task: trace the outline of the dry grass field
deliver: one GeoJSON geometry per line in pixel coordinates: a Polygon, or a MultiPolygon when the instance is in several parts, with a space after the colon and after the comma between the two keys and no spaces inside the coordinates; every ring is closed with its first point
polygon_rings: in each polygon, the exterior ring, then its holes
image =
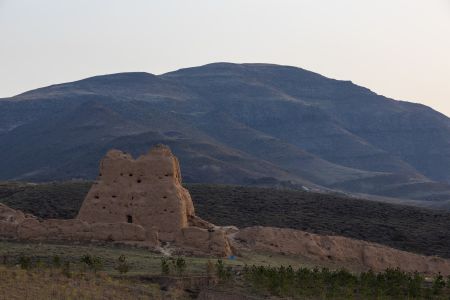
{"type": "Polygon", "coordinates": [[[65,299],[161,299],[161,294],[158,286],[149,284],[141,284],[124,280],[114,279],[108,275],[103,273],[99,273],[95,274],[86,272],[82,273],[75,273],[69,276],[65,275],[60,269],[46,268],[31,270],[24,270],[19,268],[0,266],[0,299],[28,299],[32,300],[65,299]]]}
{"type": "Polygon", "coordinates": [[[304,300],[331,299],[335,300],[360,299],[388,300],[405,299],[434,299],[439,300],[450,299],[450,278],[436,277],[427,279],[419,274],[408,274],[393,269],[377,274],[371,272],[361,273],[349,266],[314,264],[301,257],[263,253],[246,252],[233,259],[218,259],[203,257],[185,257],[175,256],[171,258],[145,249],[111,244],[71,244],[25,243],[0,241],[0,299],[157,299],[233,299],[237,300],[260,299],[300,299],[304,300]]]}

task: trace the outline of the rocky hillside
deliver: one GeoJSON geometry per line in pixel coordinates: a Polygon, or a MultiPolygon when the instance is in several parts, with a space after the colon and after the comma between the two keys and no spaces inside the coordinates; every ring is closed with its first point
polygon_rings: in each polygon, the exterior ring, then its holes
{"type": "Polygon", "coordinates": [[[200,67],[184,69],[157,76],[146,73],[125,73],[93,77],[75,82],[56,85],[35,90],[10,98],[0,99],[0,180],[12,180],[42,181],[95,178],[98,160],[111,148],[119,148],[135,155],[142,154],[153,144],[166,143],[180,159],[185,182],[221,183],[247,185],[276,185],[324,190],[330,189],[356,193],[415,200],[428,201],[433,205],[445,206],[450,197],[450,120],[445,116],[425,106],[386,98],[350,82],[331,79],[299,68],[262,64],[239,64],[218,63],[200,67]]]}

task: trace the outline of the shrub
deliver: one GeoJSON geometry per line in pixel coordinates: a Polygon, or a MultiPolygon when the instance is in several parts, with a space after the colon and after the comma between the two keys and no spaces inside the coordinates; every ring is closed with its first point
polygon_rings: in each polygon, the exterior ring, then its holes
{"type": "Polygon", "coordinates": [[[181,276],[183,275],[186,269],[186,263],[184,258],[180,257],[178,257],[175,261],[175,269],[178,275],[181,276]]]}
{"type": "Polygon", "coordinates": [[[440,295],[445,287],[446,285],[446,283],[442,275],[440,274],[434,279],[432,287],[433,293],[433,294],[438,295],[440,295]]]}
{"type": "Polygon", "coordinates": [[[81,262],[91,270],[95,272],[95,273],[103,268],[103,264],[101,258],[96,256],[92,256],[92,255],[87,254],[83,256],[82,256],[80,260],[81,262]]]}
{"type": "Polygon", "coordinates": [[[128,272],[130,272],[129,271],[131,267],[128,263],[126,259],[125,255],[120,255],[120,256],[118,259],[118,260],[117,264],[115,268],[120,274],[124,274],[128,272]]]}
{"type": "Polygon", "coordinates": [[[161,274],[164,275],[169,275],[170,273],[170,268],[169,263],[167,258],[163,257],[161,259],[161,274]]]}
{"type": "Polygon", "coordinates": [[[27,256],[21,256],[19,259],[19,264],[21,268],[22,269],[29,270],[31,267],[31,258],[27,256]]]}
{"type": "Polygon", "coordinates": [[[420,296],[421,295],[422,287],[424,282],[424,278],[417,272],[415,272],[409,279],[408,287],[408,291],[407,292],[409,297],[416,298],[420,296]]]}
{"type": "Polygon", "coordinates": [[[162,275],[177,274],[175,275],[181,276],[185,273],[186,269],[186,262],[184,258],[183,257],[171,258],[173,257],[169,258],[162,257],[161,260],[161,271],[162,275]]]}
{"type": "Polygon", "coordinates": [[[52,261],[53,267],[57,268],[61,267],[61,260],[59,256],[58,255],[54,255],[52,261]]]}
{"type": "Polygon", "coordinates": [[[225,266],[225,265],[221,259],[218,259],[215,266],[216,272],[216,274],[219,279],[223,281],[226,281],[230,279],[232,275],[232,268],[229,266],[225,266]]]}
{"type": "Polygon", "coordinates": [[[37,259],[37,260],[35,264],[35,265],[38,270],[42,270],[41,269],[45,268],[45,264],[41,259],[37,259]]]}

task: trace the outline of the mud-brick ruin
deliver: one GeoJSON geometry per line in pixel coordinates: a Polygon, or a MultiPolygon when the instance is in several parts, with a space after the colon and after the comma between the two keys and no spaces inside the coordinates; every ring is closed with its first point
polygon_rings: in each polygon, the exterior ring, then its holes
{"type": "Polygon", "coordinates": [[[195,215],[193,203],[189,193],[181,184],[181,174],[178,160],[166,146],[160,145],[155,147],[146,155],[141,156],[135,160],[128,154],[117,150],[111,150],[101,162],[98,179],[92,187],[83,203],[78,215],[77,219],[90,224],[107,223],[123,223],[132,224],[145,232],[145,240],[155,243],[171,243],[205,252],[226,255],[231,253],[224,230],[205,221],[195,215]]]}
{"type": "Polygon", "coordinates": [[[160,145],[151,149],[149,153],[134,160],[130,155],[118,150],[110,150],[100,164],[99,176],[84,201],[77,217],[70,220],[38,220],[35,216],[25,214],[0,204],[0,237],[27,240],[85,240],[92,241],[99,240],[125,242],[155,248],[168,244],[187,252],[223,256],[231,254],[230,246],[224,229],[207,222],[196,216],[189,192],[182,187],[179,163],[168,147],[160,145]]]}
{"type": "Polygon", "coordinates": [[[261,252],[295,256],[299,259],[320,264],[331,264],[338,267],[350,266],[354,269],[382,271],[388,268],[398,268],[411,272],[450,274],[450,261],[437,257],[428,257],[391,248],[378,244],[336,236],[322,236],[297,230],[256,226],[240,229],[233,227],[218,227],[196,216],[192,200],[188,191],[182,187],[179,163],[168,147],[160,145],[151,149],[149,153],[134,160],[129,154],[116,150],[110,150],[100,163],[99,175],[85,199],[77,217],[69,220],[52,219],[44,220],[0,204],[0,239],[17,240],[62,241],[108,241],[136,245],[155,250],[167,250],[189,254],[216,256],[222,257],[234,254],[261,252]]]}

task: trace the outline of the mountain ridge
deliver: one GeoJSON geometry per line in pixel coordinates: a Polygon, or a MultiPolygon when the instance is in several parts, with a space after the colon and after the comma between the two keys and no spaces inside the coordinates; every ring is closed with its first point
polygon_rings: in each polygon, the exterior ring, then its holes
{"type": "Polygon", "coordinates": [[[450,200],[450,126],[450,119],[426,106],[387,98],[350,82],[327,78],[317,73],[294,67],[269,64],[248,64],[214,63],[203,66],[183,69],[158,75],[144,72],[130,72],[96,76],[72,82],[32,90],[13,97],[0,99],[0,152],[2,156],[0,180],[10,179],[43,181],[79,178],[92,180],[94,173],[92,162],[99,158],[111,147],[136,153],[156,143],[168,143],[182,162],[190,182],[245,184],[272,182],[276,185],[308,186],[319,189],[336,189],[351,192],[385,195],[387,190],[396,190],[388,194],[420,200],[445,201],[450,200]],[[427,192],[417,190],[419,186],[433,187],[427,192]],[[204,176],[206,168],[214,171],[212,176],[204,176]],[[34,149],[35,161],[30,160],[34,149]]]}

